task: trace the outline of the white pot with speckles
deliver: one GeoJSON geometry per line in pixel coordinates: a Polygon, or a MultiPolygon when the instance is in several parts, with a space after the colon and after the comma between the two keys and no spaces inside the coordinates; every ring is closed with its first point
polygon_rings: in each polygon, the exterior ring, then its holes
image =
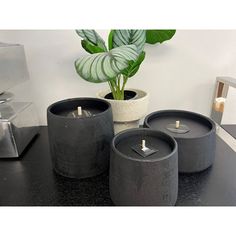
{"type": "Polygon", "coordinates": [[[139,123],[140,119],[144,117],[147,113],[149,100],[149,95],[147,92],[137,89],[126,89],[126,91],[132,91],[136,93],[136,96],[128,100],[120,100],[106,99],[105,96],[111,92],[109,90],[101,91],[97,93],[97,97],[103,99],[107,101],[111,104],[112,108],[114,125],[115,134],[124,130],[132,128],[136,128],[139,127],[139,123]]]}

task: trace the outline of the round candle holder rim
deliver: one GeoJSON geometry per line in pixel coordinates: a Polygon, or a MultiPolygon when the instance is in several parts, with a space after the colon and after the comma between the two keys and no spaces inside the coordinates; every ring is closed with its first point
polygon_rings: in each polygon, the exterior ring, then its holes
{"type": "Polygon", "coordinates": [[[131,101],[133,102],[136,101],[138,102],[144,100],[150,96],[149,92],[143,91],[145,90],[130,88],[126,88],[125,90],[127,91],[128,90],[136,92],[138,94],[140,92],[145,94],[141,97],[131,99],[127,100],[119,100],[109,99],[105,98],[105,95],[108,93],[110,93],[110,90],[102,90],[96,93],[97,97],[101,98],[108,101],[115,101],[121,103],[127,103],[131,101]]]}
{"type": "Polygon", "coordinates": [[[147,115],[144,120],[144,125],[147,127],[152,129],[152,127],[149,123],[149,121],[151,117],[154,118],[158,115],[160,114],[176,113],[185,113],[190,115],[194,115],[202,119],[204,119],[208,121],[211,125],[210,131],[202,135],[200,135],[196,137],[185,137],[183,136],[179,137],[175,135],[177,134],[173,134],[174,138],[176,138],[180,140],[184,140],[189,139],[187,140],[194,139],[200,139],[203,137],[209,136],[212,133],[216,132],[216,125],[214,121],[208,117],[205,116],[201,114],[190,111],[184,110],[170,109],[172,110],[163,110],[155,111],[147,115]]]}
{"type": "Polygon", "coordinates": [[[108,102],[102,99],[90,97],[80,97],[76,98],[71,98],[65,99],[55,102],[48,106],[47,111],[49,113],[52,115],[57,117],[61,119],[81,120],[88,119],[93,119],[103,115],[107,113],[111,108],[111,104],[108,102]],[[54,106],[64,104],[62,103],[71,102],[78,101],[76,100],[81,101],[95,101],[100,102],[108,106],[107,107],[105,110],[93,115],[94,116],[80,117],[81,118],[73,117],[67,117],[62,115],[56,114],[50,110],[54,107],[54,106]]]}
{"type": "Polygon", "coordinates": [[[111,143],[111,147],[112,149],[115,153],[117,152],[120,156],[124,158],[132,161],[147,162],[152,162],[161,161],[167,159],[172,156],[173,156],[174,153],[178,152],[178,149],[176,140],[172,137],[166,133],[161,131],[155,130],[153,130],[149,128],[135,128],[127,130],[126,130],[119,133],[114,137],[111,143]],[[174,147],[172,151],[167,155],[165,156],[152,159],[149,157],[142,158],[142,159],[131,157],[119,151],[116,147],[116,143],[115,143],[118,138],[121,138],[119,137],[128,133],[134,133],[137,131],[141,131],[139,132],[147,131],[150,133],[157,134],[161,136],[165,136],[167,139],[171,140],[174,147]]]}

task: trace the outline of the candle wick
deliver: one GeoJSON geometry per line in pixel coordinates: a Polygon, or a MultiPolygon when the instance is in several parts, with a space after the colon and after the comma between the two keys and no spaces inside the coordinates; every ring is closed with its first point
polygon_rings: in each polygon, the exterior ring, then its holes
{"type": "Polygon", "coordinates": [[[142,140],[142,149],[146,148],[146,141],[144,140],[142,140]]]}
{"type": "Polygon", "coordinates": [[[176,127],[177,130],[180,126],[180,121],[176,121],[175,127],[176,127]]]}
{"type": "Polygon", "coordinates": [[[143,152],[147,151],[148,149],[146,146],[146,140],[142,140],[142,142],[141,147],[143,148],[141,148],[143,152]]]}
{"type": "Polygon", "coordinates": [[[77,107],[78,115],[79,116],[83,115],[82,114],[82,110],[81,106],[79,106],[77,107]]]}

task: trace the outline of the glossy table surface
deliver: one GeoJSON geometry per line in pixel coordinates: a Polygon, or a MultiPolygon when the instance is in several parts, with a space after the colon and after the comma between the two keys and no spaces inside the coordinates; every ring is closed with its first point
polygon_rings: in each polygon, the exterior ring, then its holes
{"type": "Polygon", "coordinates": [[[236,139],[236,125],[234,124],[230,125],[221,125],[222,127],[223,128],[232,136],[236,139]]]}
{"type": "MultiPolygon", "coordinates": [[[[96,177],[80,180],[66,178],[57,174],[53,171],[50,157],[47,130],[47,127],[40,127],[40,133],[31,143],[27,149],[19,159],[0,159],[0,205],[3,206],[112,206],[113,204],[109,195],[109,185],[108,172],[96,177]]],[[[217,136],[217,146],[215,164],[210,168],[200,173],[194,174],[179,174],[179,191],[176,206],[229,206],[236,205],[236,153],[219,138],[217,136]]]]}

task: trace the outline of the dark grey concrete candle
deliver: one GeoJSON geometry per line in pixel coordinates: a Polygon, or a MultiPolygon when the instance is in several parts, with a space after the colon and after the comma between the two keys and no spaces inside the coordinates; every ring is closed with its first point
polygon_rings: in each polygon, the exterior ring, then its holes
{"type": "Polygon", "coordinates": [[[161,110],[163,111],[158,111],[151,114],[146,117],[144,123],[144,127],[146,127],[165,132],[175,138],[178,144],[179,156],[179,171],[188,173],[197,172],[201,171],[209,167],[213,164],[215,155],[215,151],[216,127],[214,122],[210,119],[202,115],[195,113],[187,111],[177,110],[161,110]]]}
{"type": "Polygon", "coordinates": [[[112,141],[112,147],[110,163],[110,180],[109,178],[110,193],[111,197],[115,205],[134,206],[150,206],[173,205],[175,204],[177,198],[178,188],[178,164],[177,143],[172,137],[162,132],[149,129],[131,129],[117,134],[112,141]],[[147,155],[141,153],[146,151],[147,155]]]}
{"type": "Polygon", "coordinates": [[[113,127],[112,112],[110,104],[104,100],[93,98],[75,98],[57,102],[48,107],[47,111],[48,127],[49,138],[52,160],[55,171],[64,176],[74,178],[82,178],[91,177],[99,174],[108,169],[109,165],[110,147],[110,143],[114,135],[113,127]]]}

